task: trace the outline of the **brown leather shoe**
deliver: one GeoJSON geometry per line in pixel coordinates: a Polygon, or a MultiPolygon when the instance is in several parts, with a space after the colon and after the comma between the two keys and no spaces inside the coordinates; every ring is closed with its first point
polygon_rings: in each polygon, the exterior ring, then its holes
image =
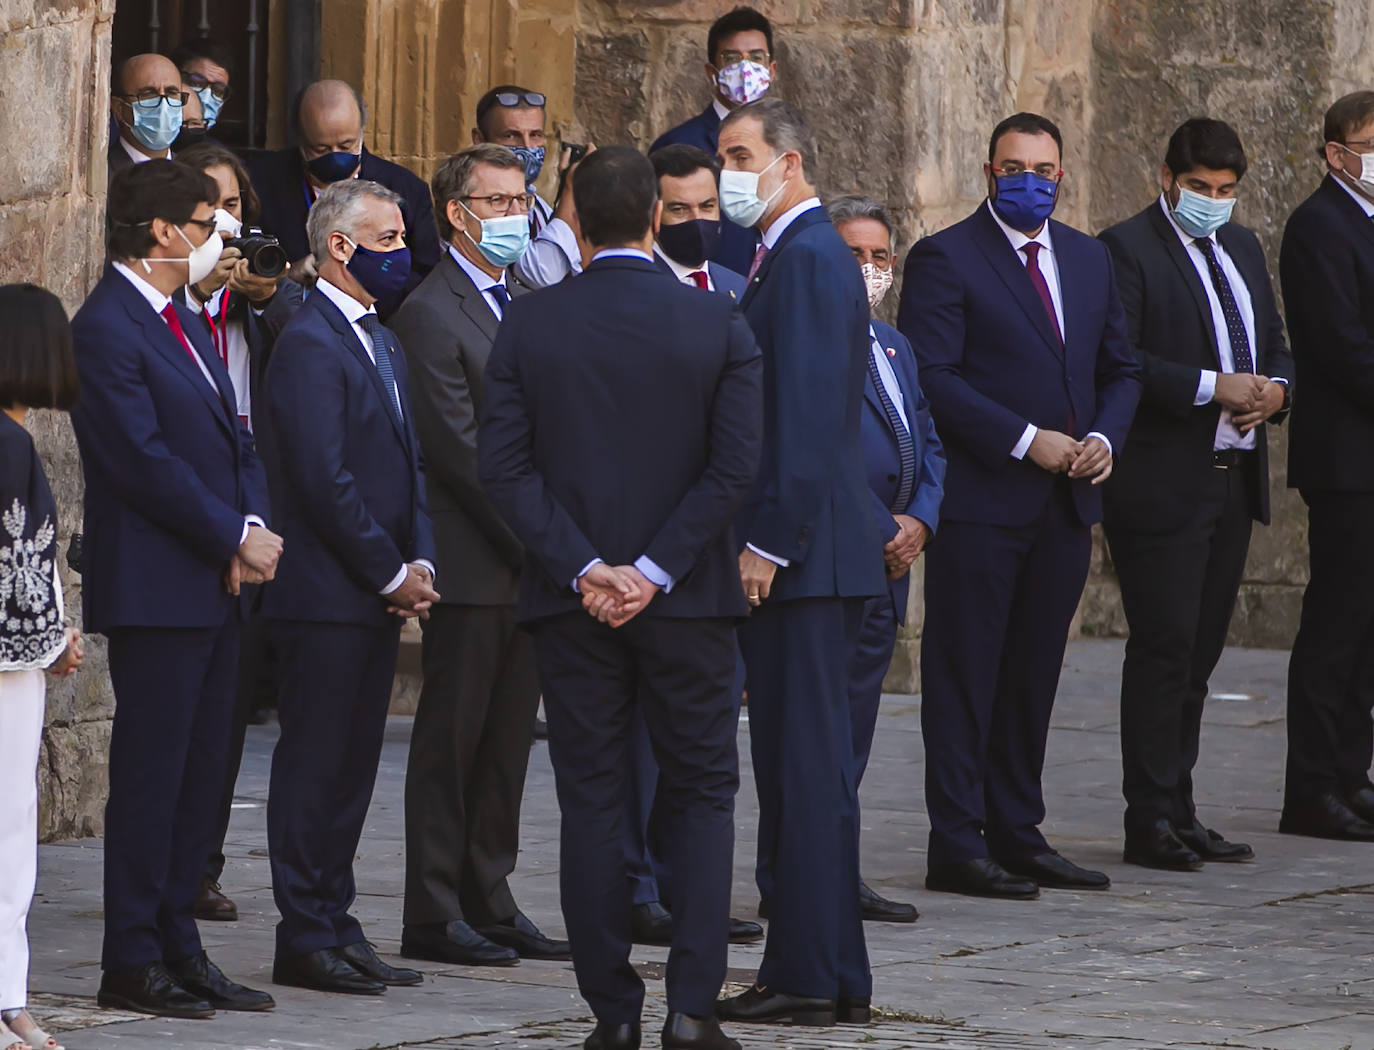
{"type": "Polygon", "coordinates": [[[238,920],[238,911],[235,902],[222,893],[219,883],[207,875],[201,883],[196,899],[194,913],[196,919],[206,921],[221,921],[232,922],[238,920]]]}

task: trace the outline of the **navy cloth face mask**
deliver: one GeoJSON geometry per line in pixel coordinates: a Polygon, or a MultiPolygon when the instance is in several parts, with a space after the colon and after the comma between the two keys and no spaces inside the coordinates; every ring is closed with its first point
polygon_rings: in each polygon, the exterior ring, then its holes
{"type": "Polygon", "coordinates": [[[411,263],[410,248],[404,247],[387,252],[374,251],[355,244],[345,234],[345,238],[356,249],[347,264],[347,270],[375,300],[386,300],[403,289],[410,275],[411,263]]]}
{"type": "Polygon", "coordinates": [[[1054,179],[1038,175],[1030,170],[1013,175],[996,175],[996,197],[993,202],[993,208],[1006,224],[1021,232],[1031,232],[1039,229],[1054,211],[1057,198],[1058,182],[1054,179]]]}
{"type": "Polygon", "coordinates": [[[660,226],[657,239],[660,247],[669,258],[683,266],[701,268],[717,248],[721,234],[721,224],[720,220],[696,219],[674,224],[664,224],[660,226]]]}
{"type": "Polygon", "coordinates": [[[533,185],[540,173],[544,164],[546,155],[546,148],[542,146],[536,147],[513,146],[508,148],[523,162],[526,185],[533,185]]]}
{"type": "Polygon", "coordinates": [[[360,154],[339,152],[335,151],[306,161],[306,166],[312,176],[320,183],[329,184],[348,178],[357,168],[360,161],[360,154]]]}

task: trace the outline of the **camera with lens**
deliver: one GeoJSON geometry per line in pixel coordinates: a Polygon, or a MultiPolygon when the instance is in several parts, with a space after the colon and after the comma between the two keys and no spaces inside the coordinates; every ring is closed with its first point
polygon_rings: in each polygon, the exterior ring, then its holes
{"type": "Polygon", "coordinates": [[[277,278],[287,269],[288,259],[277,238],[264,232],[260,227],[245,227],[241,236],[228,240],[225,246],[238,249],[242,257],[248,261],[250,273],[267,278],[277,278]]]}

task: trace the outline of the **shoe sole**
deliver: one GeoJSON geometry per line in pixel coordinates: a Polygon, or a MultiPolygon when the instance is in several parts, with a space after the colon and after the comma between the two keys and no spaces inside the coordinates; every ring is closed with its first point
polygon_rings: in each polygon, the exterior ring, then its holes
{"type": "Polygon", "coordinates": [[[866,1007],[843,1010],[836,1010],[836,1020],[838,1024],[858,1024],[862,1025],[871,1023],[871,1009],[866,1007]]]}
{"type": "Polygon", "coordinates": [[[131,999],[112,993],[100,991],[97,996],[97,1005],[103,1008],[124,1010],[148,1015],[181,1019],[191,1019],[202,1020],[214,1018],[215,1010],[212,1006],[205,1010],[192,1011],[188,1010],[183,1011],[164,1009],[155,1009],[138,1003],[131,999]]]}
{"type": "Polygon", "coordinates": [[[1351,835],[1333,831],[1329,832],[1315,829],[1294,826],[1281,821],[1278,829],[1280,833],[1291,835],[1337,841],[1374,842],[1374,834],[1367,835],[1351,835]]]}
{"type": "Polygon", "coordinates": [[[224,922],[237,922],[239,918],[237,911],[231,914],[227,913],[217,913],[213,914],[196,912],[193,917],[199,921],[224,922]]]}
{"type": "Polygon", "coordinates": [[[224,1002],[211,1001],[217,1011],[222,1010],[230,1012],[268,1012],[275,1009],[276,1004],[274,1000],[269,999],[266,1003],[255,1005],[235,1005],[224,1002]]]}
{"type": "Polygon", "coordinates": [[[894,924],[913,924],[917,922],[919,918],[919,913],[914,912],[909,917],[904,915],[900,917],[894,915],[884,914],[871,914],[863,911],[862,916],[863,921],[868,922],[878,922],[894,924]]]}
{"type": "Polygon", "coordinates": [[[518,955],[512,959],[490,960],[485,961],[461,960],[443,956],[438,953],[428,953],[407,948],[403,946],[399,954],[404,958],[419,961],[433,962],[451,966],[494,967],[513,967],[519,965],[521,959],[518,955]]]}
{"type": "Polygon", "coordinates": [[[1042,889],[1047,889],[1094,892],[1106,891],[1111,889],[1110,881],[1103,884],[1088,884],[1065,882],[1055,882],[1035,880],[1042,889]]]}
{"type": "Polygon", "coordinates": [[[1123,862],[1153,870],[1168,871],[1182,873],[1191,873],[1201,871],[1205,866],[1205,861],[1200,860],[1193,864],[1168,864],[1148,858],[1134,856],[1128,853],[1123,853],[1123,862]]]}
{"type": "Polygon", "coordinates": [[[836,1013],[828,1011],[791,1011],[771,1015],[754,1017],[718,1016],[718,1020],[731,1023],[748,1024],[767,1024],[815,1027],[832,1027],[838,1022],[836,1013]]]}
{"type": "Polygon", "coordinates": [[[1003,893],[977,890],[932,884],[928,881],[926,885],[927,890],[934,892],[943,892],[978,898],[998,900],[1035,900],[1041,896],[1039,886],[1031,893],[1003,893]]]}
{"type": "Polygon", "coordinates": [[[274,974],[273,983],[280,986],[301,988],[307,990],[330,994],[344,994],[358,996],[383,996],[387,987],[383,985],[375,989],[369,988],[351,988],[335,986],[331,986],[280,979],[274,974]]]}

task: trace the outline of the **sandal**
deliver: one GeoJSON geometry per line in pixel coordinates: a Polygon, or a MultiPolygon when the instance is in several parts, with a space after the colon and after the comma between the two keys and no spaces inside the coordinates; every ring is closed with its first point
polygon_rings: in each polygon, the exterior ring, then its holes
{"type": "Polygon", "coordinates": [[[31,1050],[65,1050],[56,1039],[40,1028],[26,1010],[22,1009],[17,1011],[6,1011],[0,1018],[0,1022],[9,1025],[17,1038],[30,1046],[31,1050]],[[21,1035],[14,1026],[15,1021],[22,1020],[27,1022],[27,1034],[21,1035]]]}
{"type": "Polygon", "coordinates": [[[11,1030],[4,1022],[0,1020],[0,1050],[32,1050],[31,1046],[11,1030]]]}

